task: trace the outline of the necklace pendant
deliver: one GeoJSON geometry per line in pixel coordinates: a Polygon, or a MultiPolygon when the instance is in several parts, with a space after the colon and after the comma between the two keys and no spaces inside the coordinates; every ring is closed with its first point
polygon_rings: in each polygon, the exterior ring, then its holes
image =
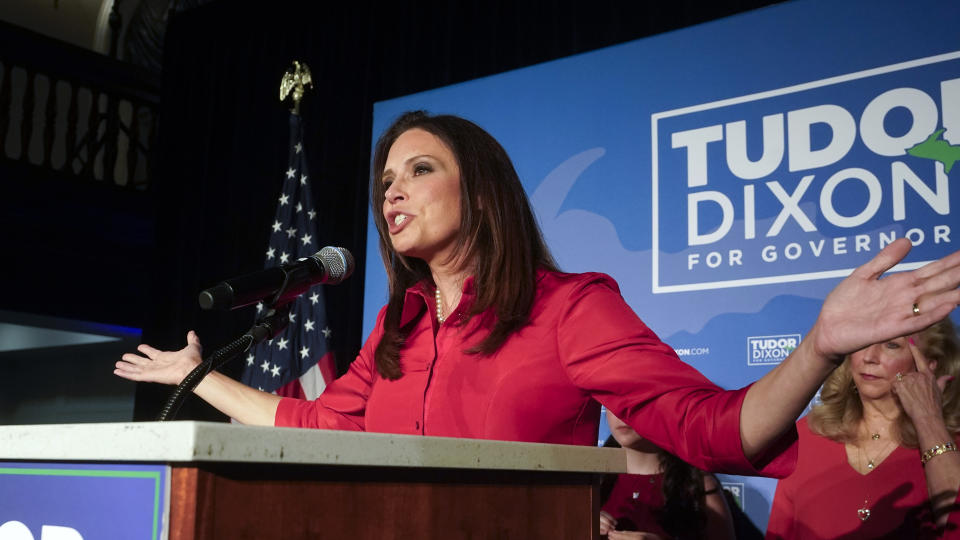
{"type": "Polygon", "coordinates": [[[857,510],[858,517],[861,521],[865,521],[869,518],[871,514],[871,510],[868,508],[863,507],[857,510]]]}
{"type": "Polygon", "coordinates": [[[874,462],[871,460],[867,462],[867,467],[869,470],[873,470],[875,466],[874,462]]]}
{"type": "Polygon", "coordinates": [[[879,440],[880,438],[880,434],[878,433],[873,433],[871,436],[872,440],[879,440]]]}

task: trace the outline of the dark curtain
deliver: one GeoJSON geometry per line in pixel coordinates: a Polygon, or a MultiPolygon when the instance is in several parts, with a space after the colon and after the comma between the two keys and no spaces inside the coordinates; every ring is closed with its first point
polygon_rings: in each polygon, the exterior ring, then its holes
{"type": "MultiPolygon", "coordinates": [[[[279,79],[295,58],[310,65],[315,86],[302,103],[307,153],[320,220],[320,245],[344,245],[357,257],[356,275],[341,286],[327,288],[327,310],[340,372],[344,371],[361,346],[362,278],[365,264],[381,264],[380,260],[364,260],[373,102],[526,66],[635,39],[773,3],[769,1],[655,3],[604,1],[575,3],[562,1],[520,2],[505,0],[443,0],[339,3],[222,0],[174,16],[167,30],[163,67],[162,113],[155,185],[158,241],[149,319],[143,341],[167,349],[183,347],[185,331],[196,328],[209,351],[247,329],[253,317],[250,308],[230,313],[205,313],[197,308],[196,293],[223,279],[261,268],[286,156],[287,112],[278,100],[279,79]]],[[[170,388],[142,384],[138,387],[136,418],[152,420],[170,388]]],[[[222,417],[195,399],[189,400],[179,418],[217,419],[222,417]]],[[[240,361],[225,369],[236,376],[240,361]]]]}

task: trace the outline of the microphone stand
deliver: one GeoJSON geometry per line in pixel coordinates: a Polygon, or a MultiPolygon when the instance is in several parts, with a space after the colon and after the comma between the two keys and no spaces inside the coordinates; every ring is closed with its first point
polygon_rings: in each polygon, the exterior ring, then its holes
{"type": "Polygon", "coordinates": [[[282,298],[290,282],[288,275],[283,284],[267,305],[265,312],[245,334],[227,345],[217,350],[206,358],[183,379],[170,396],[158,416],[158,421],[165,421],[173,419],[183,402],[190,393],[208,373],[218,369],[237,356],[247,351],[255,345],[267,339],[271,339],[284,330],[289,322],[289,311],[293,299],[289,299],[276,306],[276,302],[282,298]]]}

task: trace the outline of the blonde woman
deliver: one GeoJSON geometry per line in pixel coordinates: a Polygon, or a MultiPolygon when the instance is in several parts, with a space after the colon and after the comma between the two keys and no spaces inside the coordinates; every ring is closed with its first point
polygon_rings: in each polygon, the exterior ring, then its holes
{"type": "Polygon", "coordinates": [[[800,435],[797,471],[778,484],[767,532],[767,539],[838,538],[960,538],[957,492],[960,485],[960,453],[956,452],[960,427],[960,383],[952,382],[960,370],[960,348],[952,323],[946,319],[921,332],[869,346],[850,355],[824,383],[819,406],[797,424],[800,435]]]}

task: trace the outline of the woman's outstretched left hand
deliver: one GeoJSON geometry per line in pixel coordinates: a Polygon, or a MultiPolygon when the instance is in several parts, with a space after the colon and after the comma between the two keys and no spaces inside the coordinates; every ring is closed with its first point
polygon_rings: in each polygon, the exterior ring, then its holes
{"type": "Polygon", "coordinates": [[[909,254],[911,242],[901,237],[884,248],[872,260],[856,269],[827,296],[815,325],[804,341],[812,341],[812,346],[820,357],[840,362],[844,356],[867,346],[919,331],[946,317],[960,302],[960,250],[913,271],[884,274],[909,254]]]}

